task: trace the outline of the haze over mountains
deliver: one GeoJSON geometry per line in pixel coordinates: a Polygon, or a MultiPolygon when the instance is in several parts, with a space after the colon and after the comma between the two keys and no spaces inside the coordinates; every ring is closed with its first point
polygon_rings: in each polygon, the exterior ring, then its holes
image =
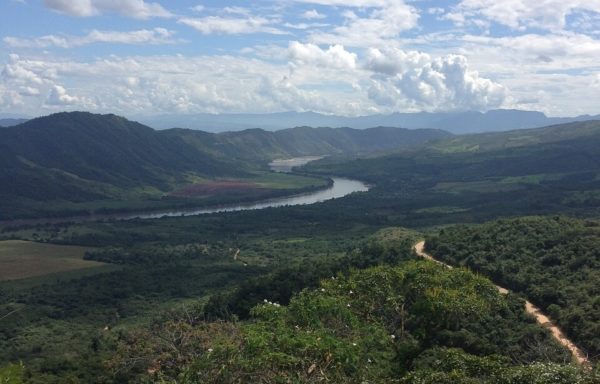
{"type": "Polygon", "coordinates": [[[545,126],[586,120],[597,119],[600,115],[593,116],[585,115],[574,117],[547,117],[543,112],[499,109],[485,112],[470,111],[464,112],[449,112],[431,113],[427,112],[411,113],[395,113],[387,115],[380,114],[356,117],[349,117],[321,114],[313,112],[288,112],[264,114],[200,114],[178,115],[161,115],[150,118],[146,117],[141,117],[137,119],[147,125],[157,129],[166,129],[176,127],[202,130],[213,132],[234,131],[252,128],[261,128],[267,130],[277,130],[300,126],[323,127],[345,127],[362,129],[380,126],[409,128],[408,129],[426,128],[441,129],[455,134],[487,132],[540,127],[545,126]]]}
{"type": "MultiPolygon", "coordinates": [[[[275,131],[297,127],[320,127],[365,129],[375,127],[394,127],[412,129],[430,128],[443,130],[455,134],[494,132],[518,129],[537,128],[551,125],[590,120],[600,119],[600,115],[582,115],[571,117],[548,117],[542,112],[522,110],[497,109],[484,112],[475,111],[453,112],[427,112],[380,114],[352,117],[329,115],[313,112],[295,112],[236,114],[211,114],[207,113],[191,114],[174,114],[151,116],[133,116],[132,119],[155,129],[185,128],[217,133],[258,128],[268,131],[275,131]]],[[[21,124],[29,119],[6,115],[0,118],[0,126],[6,127],[21,124]]]]}

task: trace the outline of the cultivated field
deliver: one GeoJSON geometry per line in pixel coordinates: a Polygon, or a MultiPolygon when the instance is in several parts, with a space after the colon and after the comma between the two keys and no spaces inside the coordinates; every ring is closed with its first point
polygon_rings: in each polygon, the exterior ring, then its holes
{"type": "Polygon", "coordinates": [[[0,281],[5,281],[21,279],[38,276],[67,271],[96,267],[104,265],[103,263],[83,260],[84,253],[88,249],[84,247],[55,245],[15,240],[9,240],[5,241],[0,241],[0,281]]]}

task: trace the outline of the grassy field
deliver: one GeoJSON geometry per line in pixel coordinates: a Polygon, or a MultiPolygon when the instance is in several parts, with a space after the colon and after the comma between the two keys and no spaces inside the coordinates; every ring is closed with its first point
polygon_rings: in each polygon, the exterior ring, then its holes
{"type": "Polygon", "coordinates": [[[105,263],[83,260],[83,256],[88,248],[73,246],[65,246],[40,243],[16,240],[9,240],[5,241],[0,241],[0,281],[5,281],[21,279],[46,275],[61,272],[98,267],[105,263]]]}

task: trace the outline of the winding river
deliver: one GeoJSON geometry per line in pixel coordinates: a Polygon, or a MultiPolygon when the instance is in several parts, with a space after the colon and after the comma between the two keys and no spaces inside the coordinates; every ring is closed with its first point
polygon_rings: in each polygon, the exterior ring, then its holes
{"type": "Polygon", "coordinates": [[[134,219],[150,219],[164,217],[189,216],[225,212],[231,212],[247,210],[253,210],[276,207],[312,204],[342,197],[354,192],[364,192],[369,190],[368,186],[360,181],[336,177],[331,177],[333,184],[326,189],[302,194],[270,199],[257,202],[234,205],[228,205],[216,207],[193,209],[172,210],[163,212],[124,214],[115,218],[123,220],[134,219]]]}
{"type": "MultiPolygon", "coordinates": [[[[189,216],[225,212],[231,212],[247,210],[254,210],[275,207],[302,205],[312,204],[332,199],[340,198],[355,192],[364,192],[369,190],[369,187],[361,181],[337,177],[331,177],[333,182],[331,186],[325,189],[315,191],[296,195],[275,198],[256,202],[252,202],[234,205],[227,205],[215,207],[192,209],[171,210],[160,212],[124,214],[116,218],[121,220],[136,219],[151,219],[163,217],[189,216]]],[[[288,159],[273,160],[269,165],[272,171],[290,173],[293,167],[304,165],[311,161],[317,160],[322,158],[322,156],[307,156],[288,159]]]]}
{"type": "MultiPolygon", "coordinates": [[[[109,219],[118,220],[145,219],[154,219],[164,217],[172,217],[191,216],[216,213],[264,209],[266,208],[312,204],[343,197],[355,192],[364,192],[369,190],[368,186],[361,181],[337,177],[331,177],[333,183],[328,188],[306,193],[241,204],[198,208],[174,209],[149,212],[135,212],[59,218],[14,220],[9,222],[0,222],[0,224],[18,224],[32,225],[45,223],[76,222],[84,222],[105,220],[109,219]]],[[[308,156],[288,159],[276,160],[268,164],[273,172],[291,172],[292,168],[322,158],[321,156],[308,156]]]]}

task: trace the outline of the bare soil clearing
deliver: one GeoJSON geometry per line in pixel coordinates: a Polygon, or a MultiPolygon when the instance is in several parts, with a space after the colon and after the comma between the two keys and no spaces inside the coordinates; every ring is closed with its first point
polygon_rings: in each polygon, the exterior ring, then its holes
{"type": "MultiPolygon", "coordinates": [[[[574,360],[580,365],[587,367],[591,367],[590,361],[581,349],[580,349],[570,340],[566,336],[559,327],[554,324],[550,318],[546,315],[536,306],[527,300],[525,303],[525,309],[527,313],[531,315],[536,319],[537,323],[549,330],[554,338],[562,345],[570,351],[574,360]]],[[[424,251],[425,241],[421,241],[415,244],[414,249],[418,256],[419,256],[450,268],[453,267],[434,258],[434,257],[424,251]]],[[[496,286],[501,294],[508,294],[509,290],[497,285],[496,286]]]]}

